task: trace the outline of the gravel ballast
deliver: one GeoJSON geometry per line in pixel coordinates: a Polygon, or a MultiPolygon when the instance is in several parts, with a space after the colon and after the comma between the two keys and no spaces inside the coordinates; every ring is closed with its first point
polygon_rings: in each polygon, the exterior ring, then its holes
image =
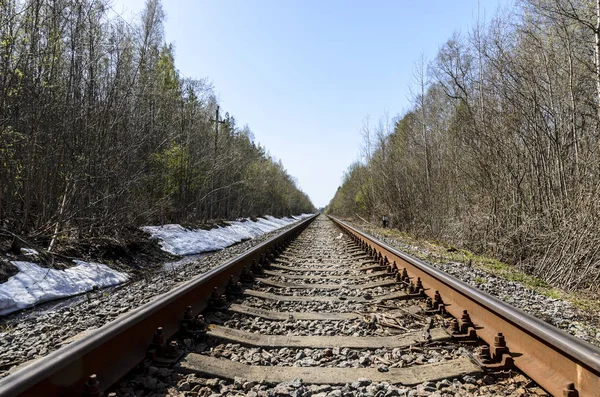
{"type": "MultiPolygon", "coordinates": [[[[211,335],[185,339],[184,335],[176,338],[186,352],[247,365],[267,367],[338,368],[370,368],[382,373],[397,368],[415,367],[471,357],[480,348],[472,345],[463,345],[450,340],[428,340],[425,329],[445,327],[447,320],[439,316],[429,317],[417,309],[425,305],[423,297],[404,300],[353,302],[349,300],[330,302],[301,301],[290,302],[240,295],[230,298],[233,303],[284,312],[334,312],[359,314],[358,319],[342,321],[320,320],[309,321],[292,318],[284,321],[276,321],[220,310],[204,312],[204,319],[210,323],[261,335],[310,336],[330,337],[341,336],[367,337],[397,335],[416,331],[423,336],[422,341],[401,347],[389,348],[363,348],[333,347],[329,348],[263,347],[252,347],[230,342],[211,335]],[[373,322],[371,316],[382,316],[373,322]]],[[[307,384],[301,378],[279,383],[260,382],[236,376],[229,379],[212,378],[154,367],[149,360],[144,367],[133,373],[116,388],[118,396],[241,396],[265,397],[284,396],[341,397],[360,396],[503,396],[520,397],[545,395],[534,383],[519,373],[508,371],[501,376],[494,374],[467,375],[409,386],[384,382],[373,382],[362,377],[348,384],[307,384]]],[[[309,263],[338,262],[335,254],[325,258],[328,252],[335,251],[343,255],[342,245],[350,246],[349,239],[339,237],[339,230],[323,217],[319,217],[286,251],[286,261],[292,261],[299,267],[310,269],[309,263]]],[[[301,290],[255,285],[245,287],[286,296],[311,296],[320,297],[354,293],[358,290],[331,290],[315,288],[301,290]]],[[[357,291],[361,294],[381,295],[397,289],[396,285],[357,291]]],[[[364,265],[350,255],[338,264],[347,269],[358,268],[364,265]]],[[[309,271],[301,273],[306,276],[323,274],[309,271]]],[[[282,279],[288,283],[295,280],[282,279]]]]}
{"type": "Polygon", "coordinates": [[[544,295],[519,282],[502,278],[483,269],[470,266],[468,262],[448,261],[436,254],[397,238],[387,237],[380,233],[380,229],[365,223],[350,223],[355,227],[362,231],[399,250],[416,257],[428,264],[447,273],[468,284],[567,332],[576,337],[596,346],[600,346],[600,312],[590,312],[579,308],[569,301],[544,295]]]}
{"type": "Polygon", "coordinates": [[[253,247],[282,232],[289,229],[291,225],[259,237],[204,256],[190,263],[186,263],[171,271],[155,272],[142,279],[123,284],[115,288],[93,291],[74,298],[70,302],[56,302],[50,305],[58,307],[49,311],[45,305],[22,312],[16,313],[0,318],[0,377],[5,377],[10,369],[28,361],[44,356],[66,344],[70,338],[82,332],[100,327],[121,315],[148,302],[154,297],[169,291],[181,283],[210,270],[253,247]]]}

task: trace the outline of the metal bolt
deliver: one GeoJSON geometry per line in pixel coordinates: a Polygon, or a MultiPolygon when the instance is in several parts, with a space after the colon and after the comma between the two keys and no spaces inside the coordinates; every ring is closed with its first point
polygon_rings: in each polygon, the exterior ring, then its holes
{"type": "Polygon", "coordinates": [[[434,300],[434,307],[436,307],[441,304],[443,304],[443,302],[440,294],[439,291],[435,291],[434,300]]]}
{"type": "Polygon", "coordinates": [[[97,397],[101,396],[100,389],[100,385],[96,374],[93,374],[89,376],[87,381],[84,387],[84,396],[89,397],[97,397]]]}
{"type": "Polygon", "coordinates": [[[171,341],[168,346],[167,349],[166,355],[170,356],[171,357],[176,357],[179,352],[179,346],[177,341],[171,341]]]}
{"type": "Polygon", "coordinates": [[[421,281],[420,277],[418,277],[417,280],[416,287],[417,291],[421,289],[425,289],[424,288],[421,281]]]}
{"type": "Polygon", "coordinates": [[[206,323],[205,319],[203,315],[199,314],[196,318],[195,325],[198,329],[202,330],[206,327],[206,323]]]}
{"type": "Polygon", "coordinates": [[[479,356],[481,360],[484,364],[490,363],[491,361],[491,357],[490,350],[489,346],[486,345],[481,348],[481,352],[479,356]]]}
{"type": "Polygon", "coordinates": [[[494,341],[494,346],[497,347],[506,347],[506,342],[504,337],[502,333],[499,333],[495,336],[494,341]]]}
{"type": "Polygon", "coordinates": [[[580,395],[579,394],[575,387],[574,383],[569,383],[563,390],[563,397],[577,397],[580,395]]]}
{"type": "Polygon", "coordinates": [[[507,347],[505,339],[502,333],[498,333],[494,339],[494,344],[491,348],[492,357],[495,362],[500,362],[505,354],[509,354],[509,350],[507,347]]]}
{"type": "Polygon", "coordinates": [[[159,346],[164,344],[165,343],[163,329],[162,327],[158,327],[154,334],[153,341],[152,343],[155,345],[159,346]]]}
{"type": "Polygon", "coordinates": [[[457,334],[461,331],[460,330],[458,323],[456,319],[453,319],[451,323],[449,329],[450,327],[450,333],[453,334],[457,334]]]}
{"type": "Polygon", "coordinates": [[[471,322],[470,315],[469,315],[467,310],[463,310],[463,313],[461,317],[461,321],[464,322],[470,323],[471,322]]]}
{"type": "Polygon", "coordinates": [[[192,308],[191,306],[187,306],[184,312],[184,320],[192,320],[193,318],[193,313],[192,308]]]}
{"type": "Polygon", "coordinates": [[[247,266],[246,265],[243,269],[242,273],[240,278],[244,281],[247,282],[251,282],[254,278],[252,270],[247,266]]]}
{"type": "Polygon", "coordinates": [[[468,328],[473,326],[473,324],[467,310],[463,310],[463,313],[460,320],[460,329],[462,333],[467,333],[468,328]]]}
{"type": "Polygon", "coordinates": [[[409,287],[409,292],[410,294],[414,294],[416,291],[414,284],[411,281],[409,287]]]}

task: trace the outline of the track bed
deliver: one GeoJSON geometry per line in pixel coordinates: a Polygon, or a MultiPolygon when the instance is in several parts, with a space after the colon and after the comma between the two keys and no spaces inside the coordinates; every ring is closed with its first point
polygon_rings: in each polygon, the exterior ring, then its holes
{"type": "Polygon", "coordinates": [[[154,384],[148,374],[157,374],[157,383],[169,395],[239,395],[268,396],[273,395],[324,396],[377,395],[388,396],[469,393],[483,392],[498,395],[509,395],[521,388],[527,393],[544,394],[522,375],[504,372],[486,373],[473,358],[480,345],[476,340],[456,341],[448,330],[452,317],[432,312],[425,294],[411,293],[395,272],[375,260],[327,218],[320,217],[278,255],[253,276],[255,280],[238,285],[238,290],[230,293],[221,308],[210,307],[203,313],[204,332],[196,339],[179,335],[178,344],[184,347],[180,358],[170,371],[161,371],[149,362],[147,368],[130,376],[123,388],[116,388],[119,396],[131,391],[150,393],[148,386],[154,384]]]}
{"type": "Polygon", "coordinates": [[[600,388],[600,351],[447,275],[376,240],[338,220],[320,216],[305,221],[209,271],[190,280],[99,329],[83,334],[70,344],[0,381],[0,395],[95,396],[105,395],[122,396],[389,396],[526,396],[559,395],[568,397],[591,396],[600,388]]]}

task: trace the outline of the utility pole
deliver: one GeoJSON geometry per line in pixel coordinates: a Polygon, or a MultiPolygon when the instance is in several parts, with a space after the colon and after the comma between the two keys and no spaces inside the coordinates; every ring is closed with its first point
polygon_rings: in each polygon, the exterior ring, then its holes
{"type": "MultiPolygon", "coordinates": [[[[215,190],[215,181],[216,163],[218,147],[218,139],[219,123],[224,124],[226,121],[219,121],[219,110],[220,106],[217,104],[216,110],[216,114],[215,119],[210,120],[215,123],[215,133],[214,150],[214,154],[212,163],[211,178],[211,191],[210,197],[212,194],[215,190]]],[[[210,212],[210,219],[213,220],[213,213],[214,199],[215,198],[211,197],[210,212]]]]}

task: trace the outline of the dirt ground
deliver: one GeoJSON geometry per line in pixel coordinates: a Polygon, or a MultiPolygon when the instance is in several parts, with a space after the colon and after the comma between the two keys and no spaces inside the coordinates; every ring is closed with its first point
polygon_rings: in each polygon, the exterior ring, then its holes
{"type": "Polygon", "coordinates": [[[6,282],[10,277],[18,273],[17,267],[11,264],[10,261],[29,261],[34,262],[43,267],[59,269],[64,269],[75,265],[73,259],[103,263],[114,269],[127,272],[135,277],[160,268],[164,262],[175,260],[180,257],[162,251],[156,240],[151,239],[148,234],[136,228],[132,227],[125,230],[117,237],[93,237],[79,240],[70,238],[57,240],[52,252],[47,252],[48,240],[44,238],[34,238],[20,237],[16,243],[14,237],[0,235],[0,283],[6,282]],[[40,253],[39,255],[28,255],[20,250],[22,248],[34,249],[40,253]]]}

